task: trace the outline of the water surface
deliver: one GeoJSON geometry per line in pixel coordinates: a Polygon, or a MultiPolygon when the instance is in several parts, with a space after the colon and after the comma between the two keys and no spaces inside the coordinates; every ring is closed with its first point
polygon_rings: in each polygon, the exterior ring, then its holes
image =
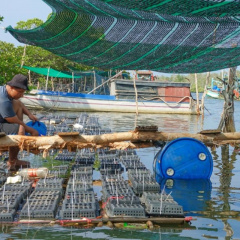
{"type": "MultiPolygon", "coordinates": [[[[214,149],[210,149],[214,160],[213,172],[210,181],[203,180],[191,181],[174,181],[169,183],[161,182],[161,185],[169,186],[173,196],[183,207],[187,216],[193,216],[194,220],[188,225],[181,226],[175,225],[162,226],[154,230],[112,229],[108,227],[97,228],[90,228],[65,227],[58,225],[50,226],[14,225],[12,226],[0,225],[0,239],[59,239],[63,240],[82,239],[109,239],[113,240],[128,239],[144,239],[148,240],[159,239],[178,239],[182,240],[205,239],[240,239],[240,185],[239,181],[240,169],[240,156],[237,148],[225,146],[214,149]]],[[[204,118],[196,116],[168,114],[158,115],[149,114],[136,116],[134,114],[108,113],[88,113],[99,117],[99,121],[104,128],[109,128],[116,132],[133,130],[136,125],[158,125],[159,131],[172,132],[185,132],[196,133],[204,129],[216,129],[218,126],[223,106],[223,101],[207,98],[205,101],[206,108],[204,118]]],[[[152,172],[152,166],[154,157],[159,149],[155,148],[148,148],[136,150],[142,161],[152,172]]],[[[239,113],[240,105],[240,101],[235,102],[235,117],[236,131],[240,132],[240,118],[239,113]]]]}

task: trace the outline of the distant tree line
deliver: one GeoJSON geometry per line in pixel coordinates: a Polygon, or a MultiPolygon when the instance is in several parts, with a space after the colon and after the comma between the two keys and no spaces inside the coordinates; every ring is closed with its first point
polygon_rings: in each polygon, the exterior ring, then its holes
{"type": "MultiPolygon", "coordinates": [[[[158,76],[157,77],[157,81],[179,82],[190,82],[191,86],[191,90],[192,92],[196,92],[195,75],[196,74],[173,74],[169,76],[162,75],[158,76]]],[[[225,70],[218,71],[212,72],[210,72],[210,76],[208,86],[212,85],[211,84],[211,80],[212,78],[216,80],[228,77],[228,71],[227,69],[225,70]]],[[[206,86],[207,73],[198,73],[197,76],[198,92],[204,92],[205,84],[206,86]]],[[[238,70],[237,72],[237,76],[239,76],[240,72],[238,70]]]]}
{"type": "MultiPolygon", "coordinates": [[[[93,68],[91,67],[73,62],[56,55],[50,52],[39,47],[29,45],[23,46],[16,46],[13,44],[1,41],[0,42],[0,86],[10,80],[16,74],[21,73],[27,75],[28,71],[20,66],[23,65],[42,68],[53,68],[60,71],[69,71],[69,69],[76,69],[80,71],[85,71],[93,68]]],[[[32,29],[37,27],[44,23],[43,21],[36,18],[25,21],[27,22],[22,21],[18,22],[15,28],[23,30],[32,29]]],[[[35,73],[31,72],[31,77],[33,80],[36,79],[41,82],[45,82],[45,77],[40,77],[40,75],[35,73]]],[[[0,16],[0,23],[4,18],[0,16]]]]}

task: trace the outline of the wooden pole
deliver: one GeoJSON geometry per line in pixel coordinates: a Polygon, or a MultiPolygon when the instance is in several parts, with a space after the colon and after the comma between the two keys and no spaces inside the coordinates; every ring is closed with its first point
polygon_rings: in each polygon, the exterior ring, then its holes
{"type": "Polygon", "coordinates": [[[97,85],[96,80],[96,75],[95,70],[93,71],[94,77],[94,84],[93,88],[94,88],[93,92],[95,95],[96,83],[97,85]]]}
{"type": "Polygon", "coordinates": [[[49,77],[50,67],[48,67],[47,78],[46,82],[45,91],[47,91],[48,85],[48,81],[49,77]]]}
{"type": "Polygon", "coordinates": [[[74,84],[75,86],[74,77],[74,72],[72,72],[72,90],[73,94],[75,91],[75,87],[74,84]]]}
{"type": "Polygon", "coordinates": [[[104,82],[95,88],[93,89],[89,92],[86,94],[89,94],[93,92],[95,92],[95,90],[99,88],[113,79],[118,77],[122,72],[121,70],[118,74],[117,72],[116,75],[115,75],[104,82]]]}
{"type": "Polygon", "coordinates": [[[51,149],[61,149],[65,148],[70,151],[74,151],[78,148],[103,148],[108,147],[114,149],[139,148],[153,147],[154,141],[171,141],[178,138],[187,137],[193,138],[201,141],[208,146],[219,146],[225,144],[230,144],[235,145],[240,143],[240,132],[223,133],[216,130],[203,131],[197,134],[187,133],[174,133],[168,132],[148,131],[135,129],[134,131],[114,133],[98,135],[81,135],[77,132],[63,133],[58,133],[58,135],[37,137],[33,136],[11,135],[2,136],[0,143],[0,151],[6,151],[11,146],[19,146],[23,150],[30,151],[34,153],[38,153],[41,151],[47,152],[51,149]]]}
{"type": "Polygon", "coordinates": [[[86,85],[87,77],[85,76],[84,81],[84,85],[83,90],[85,93],[86,89],[86,85]]]}
{"type": "Polygon", "coordinates": [[[197,110],[196,108],[197,114],[200,114],[199,105],[199,100],[198,85],[197,75],[195,72],[195,80],[196,92],[197,104],[197,108],[196,106],[197,110]]]}
{"type": "Polygon", "coordinates": [[[54,91],[54,84],[53,77],[51,77],[51,78],[52,91],[54,91]]]}
{"type": "Polygon", "coordinates": [[[31,71],[29,69],[28,73],[29,85],[31,86],[32,85],[31,78],[31,71]]]}
{"type": "Polygon", "coordinates": [[[21,64],[21,69],[23,67],[26,54],[26,49],[27,45],[25,43],[24,47],[22,59],[21,64]]]}
{"type": "Polygon", "coordinates": [[[234,112],[234,95],[233,91],[235,86],[236,72],[236,67],[232,67],[234,68],[230,68],[229,71],[228,83],[226,83],[224,82],[226,86],[225,90],[222,91],[222,94],[224,98],[224,106],[220,122],[218,128],[220,130],[224,132],[235,132],[234,112]]]}
{"type": "Polygon", "coordinates": [[[138,93],[136,85],[137,73],[136,74],[133,82],[134,84],[135,95],[136,109],[136,115],[138,115],[138,93]]]}
{"type": "Polygon", "coordinates": [[[210,76],[210,72],[207,72],[206,82],[205,83],[204,92],[202,96],[202,104],[201,102],[202,109],[202,113],[204,116],[204,102],[207,91],[207,87],[209,83],[210,76]]]}

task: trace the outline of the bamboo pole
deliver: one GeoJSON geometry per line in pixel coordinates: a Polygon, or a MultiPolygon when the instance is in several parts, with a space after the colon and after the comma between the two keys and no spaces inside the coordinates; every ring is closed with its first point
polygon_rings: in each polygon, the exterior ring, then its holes
{"type": "Polygon", "coordinates": [[[202,103],[201,101],[202,111],[202,112],[204,116],[204,106],[205,108],[204,103],[205,97],[207,93],[207,87],[209,83],[210,76],[210,72],[207,72],[206,80],[204,90],[204,92],[202,96],[202,103]]]}
{"type": "Polygon", "coordinates": [[[118,77],[122,72],[121,70],[120,72],[115,75],[104,82],[98,86],[93,89],[89,92],[86,94],[89,94],[93,92],[95,92],[95,90],[99,88],[113,79],[118,77]]]}
{"type": "Polygon", "coordinates": [[[75,90],[75,86],[74,88],[75,83],[74,78],[74,72],[72,72],[72,91],[74,94],[75,90]]]}
{"type": "Polygon", "coordinates": [[[198,86],[197,73],[195,73],[195,81],[196,91],[197,105],[197,113],[200,114],[199,105],[199,99],[198,86]]]}
{"type": "Polygon", "coordinates": [[[51,77],[51,79],[52,91],[56,90],[54,88],[54,84],[53,77],[51,77]]]}
{"type": "Polygon", "coordinates": [[[26,49],[27,45],[25,43],[22,57],[21,65],[21,69],[23,67],[26,54],[26,49]]]}
{"type": "Polygon", "coordinates": [[[138,93],[136,85],[137,74],[137,72],[133,82],[134,84],[135,95],[136,109],[136,115],[138,115],[138,93]]]}
{"type": "Polygon", "coordinates": [[[94,88],[93,92],[95,95],[96,84],[97,86],[96,79],[96,74],[95,70],[93,71],[94,77],[94,84],[93,88],[94,88]]]}
{"type": "Polygon", "coordinates": [[[32,85],[31,78],[31,71],[29,69],[28,73],[29,85],[31,86],[32,85]]]}
{"type": "Polygon", "coordinates": [[[240,143],[240,132],[222,133],[222,132],[210,130],[210,132],[204,131],[195,134],[189,133],[173,133],[169,132],[147,131],[139,131],[135,129],[135,131],[124,132],[96,135],[81,135],[77,132],[63,133],[58,133],[58,135],[50,136],[44,136],[38,137],[32,136],[10,135],[2,136],[0,143],[0,151],[8,150],[9,146],[19,146],[21,150],[29,151],[34,153],[38,153],[42,151],[46,152],[51,149],[61,149],[65,148],[70,151],[74,151],[78,148],[101,148],[108,147],[114,149],[141,148],[152,147],[155,141],[171,141],[178,138],[187,137],[196,139],[201,141],[208,146],[217,146],[225,144],[230,144],[235,145],[240,143]]]}
{"type": "Polygon", "coordinates": [[[84,82],[83,92],[87,91],[86,90],[86,83],[87,79],[85,75],[84,82]]]}
{"type": "Polygon", "coordinates": [[[48,87],[48,83],[49,77],[50,67],[48,67],[47,78],[46,83],[45,90],[46,92],[48,87]]]}

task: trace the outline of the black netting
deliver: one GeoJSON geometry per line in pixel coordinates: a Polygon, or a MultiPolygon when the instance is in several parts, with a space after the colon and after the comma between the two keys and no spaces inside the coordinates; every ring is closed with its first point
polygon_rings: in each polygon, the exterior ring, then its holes
{"type": "Polygon", "coordinates": [[[76,62],[102,69],[151,69],[156,71],[182,73],[211,71],[239,65],[240,18],[237,16],[240,12],[240,1],[208,0],[155,0],[149,1],[125,0],[121,1],[113,0],[45,0],[53,9],[53,16],[45,23],[37,29],[21,31],[8,27],[8,31],[21,42],[41,47],[63,57],[76,62]]]}

